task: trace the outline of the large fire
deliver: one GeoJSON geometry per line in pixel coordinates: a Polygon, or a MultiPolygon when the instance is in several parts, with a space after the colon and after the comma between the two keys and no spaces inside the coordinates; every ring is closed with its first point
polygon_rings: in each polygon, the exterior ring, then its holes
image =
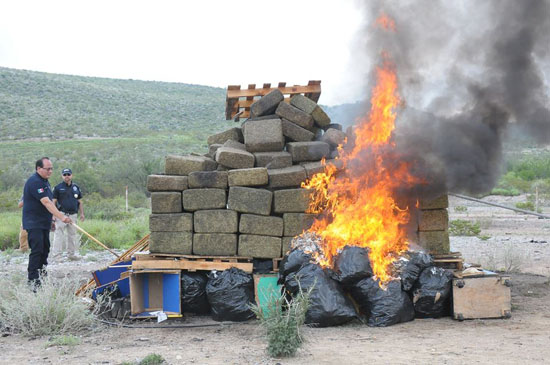
{"type": "Polygon", "coordinates": [[[392,279],[389,267],[399,254],[409,247],[404,227],[408,223],[410,216],[409,207],[399,207],[394,198],[396,188],[413,183],[415,179],[409,173],[409,166],[403,162],[396,161],[392,136],[395,128],[396,110],[401,102],[397,90],[397,76],[389,57],[385,54],[383,64],[376,69],[376,85],[372,91],[370,111],[367,116],[357,122],[354,128],[354,138],[338,148],[344,169],[338,172],[334,165],[327,164],[324,172],[315,175],[301,186],[312,190],[309,213],[322,213],[308,231],[321,237],[321,248],[323,258],[318,257],[319,263],[324,266],[331,266],[333,258],[345,245],[361,246],[369,249],[369,255],[374,273],[382,282],[392,279]]]}

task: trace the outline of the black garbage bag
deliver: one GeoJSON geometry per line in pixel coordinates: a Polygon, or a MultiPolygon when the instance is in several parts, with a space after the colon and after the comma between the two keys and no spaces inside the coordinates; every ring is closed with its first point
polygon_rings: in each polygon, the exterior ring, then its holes
{"type": "Polygon", "coordinates": [[[213,271],[208,275],[208,282],[206,288],[207,297],[211,306],[212,314],[212,318],[217,321],[245,321],[255,316],[250,307],[254,300],[254,285],[252,276],[237,268],[232,268],[221,272],[213,271]]]}
{"type": "Polygon", "coordinates": [[[426,253],[422,252],[415,252],[411,254],[409,261],[405,264],[403,269],[401,273],[401,282],[403,290],[407,292],[411,290],[415,282],[418,278],[421,272],[426,268],[434,265],[432,256],[426,253]]]}
{"type": "Polygon", "coordinates": [[[287,276],[284,284],[286,289],[293,295],[297,294],[301,287],[301,291],[307,291],[314,286],[309,299],[309,308],[306,314],[305,323],[321,327],[325,327],[339,325],[348,322],[357,317],[353,304],[345,294],[338,282],[331,278],[329,273],[316,264],[307,263],[296,272],[291,273],[287,276]]]}
{"type": "Polygon", "coordinates": [[[253,273],[256,274],[264,274],[269,273],[273,271],[273,260],[271,259],[255,259],[255,258],[252,260],[253,264],[253,273]]]}
{"type": "Polygon", "coordinates": [[[372,277],[361,280],[351,287],[351,294],[353,298],[358,304],[362,313],[367,316],[367,324],[372,327],[384,327],[403,322],[414,320],[414,308],[408,294],[402,290],[400,280],[395,280],[389,281],[386,285],[384,290],[380,287],[379,282],[372,277]]]}
{"type": "Polygon", "coordinates": [[[296,248],[287,253],[281,261],[279,269],[279,284],[283,284],[285,282],[285,278],[291,273],[296,272],[305,264],[309,263],[312,259],[311,255],[301,250],[301,249],[296,248]]]}
{"type": "Polygon", "coordinates": [[[451,271],[438,267],[432,266],[423,270],[413,287],[413,301],[416,317],[421,318],[438,318],[443,316],[450,315],[450,301],[452,290],[452,281],[453,275],[451,271]]]}
{"type": "Polygon", "coordinates": [[[371,277],[373,273],[369,259],[368,250],[362,247],[352,246],[345,246],[340,253],[336,256],[335,261],[336,280],[338,280],[342,285],[347,286],[355,283],[364,278],[371,277]]]}
{"type": "Polygon", "coordinates": [[[206,314],[210,312],[210,305],[207,298],[206,291],[206,287],[208,280],[207,275],[202,273],[183,272],[181,277],[182,291],[182,306],[183,312],[201,314],[206,314]]]}

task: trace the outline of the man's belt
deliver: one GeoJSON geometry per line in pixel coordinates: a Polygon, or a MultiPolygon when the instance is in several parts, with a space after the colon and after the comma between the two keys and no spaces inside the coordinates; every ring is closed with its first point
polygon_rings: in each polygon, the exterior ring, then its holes
{"type": "Polygon", "coordinates": [[[78,213],[76,212],[69,212],[61,211],[63,214],[68,215],[72,215],[78,213]]]}

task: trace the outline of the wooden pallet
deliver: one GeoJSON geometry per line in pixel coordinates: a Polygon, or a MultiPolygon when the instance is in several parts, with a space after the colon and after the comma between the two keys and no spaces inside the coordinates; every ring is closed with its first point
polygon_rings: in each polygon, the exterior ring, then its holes
{"type": "Polygon", "coordinates": [[[277,87],[271,87],[271,83],[264,83],[261,88],[256,88],[256,84],[249,84],[246,89],[241,89],[241,85],[229,85],[227,89],[225,115],[226,113],[226,120],[232,120],[239,121],[239,118],[248,118],[250,115],[250,106],[261,97],[278,88],[285,96],[287,102],[293,95],[302,94],[314,101],[318,102],[321,92],[321,80],[310,80],[307,86],[286,86],[286,82],[279,82],[277,87]]]}
{"type": "Polygon", "coordinates": [[[433,255],[434,261],[435,266],[441,267],[447,269],[462,270],[463,266],[463,260],[462,256],[460,252],[452,252],[448,254],[433,255]]]}
{"type": "Polygon", "coordinates": [[[234,267],[249,273],[253,271],[252,258],[232,256],[228,257],[214,256],[175,255],[151,254],[141,254],[135,256],[136,260],[132,262],[131,270],[156,269],[169,269],[184,270],[192,272],[199,270],[225,270],[234,267]]]}

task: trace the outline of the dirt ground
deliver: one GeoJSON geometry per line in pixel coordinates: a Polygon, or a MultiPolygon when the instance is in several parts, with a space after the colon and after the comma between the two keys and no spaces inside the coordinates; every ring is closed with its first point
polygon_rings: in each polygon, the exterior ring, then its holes
{"type": "MultiPolygon", "coordinates": [[[[451,197],[449,211],[450,219],[465,219],[480,223],[484,240],[476,237],[451,237],[451,250],[461,252],[466,262],[478,263],[489,269],[499,270],[508,267],[521,272],[512,274],[512,319],[503,319],[455,321],[449,317],[440,319],[421,319],[385,328],[373,328],[357,323],[328,328],[304,328],[306,343],[292,359],[271,359],[265,352],[265,338],[256,321],[239,324],[221,324],[206,317],[187,317],[181,320],[170,320],[160,324],[145,322],[132,322],[127,325],[149,328],[130,328],[102,325],[94,332],[82,335],[80,344],[73,347],[61,346],[45,348],[48,338],[27,338],[15,335],[0,338],[0,363],[13,364],[117,364],[141,359],[151,353],[161,354],[170,364],[409,364],[455,364],[478,363],[513,364],[547,364],[550,358],[550,228],[550,221],[451,197]]],[[[52,264],[49,271],[57,278],[67,275],[88,278],[92,270],[102,267],[111,260],[108,253],[88,253],[83,262],[52,264]]],[[[26,271],[26,256],[7,257],[0,254],[0,275],[13,270],[26,271]]],[[[525,197],[493,197],[484,199],[512,206],[517,201],[524,201],[525,197]]]]}

